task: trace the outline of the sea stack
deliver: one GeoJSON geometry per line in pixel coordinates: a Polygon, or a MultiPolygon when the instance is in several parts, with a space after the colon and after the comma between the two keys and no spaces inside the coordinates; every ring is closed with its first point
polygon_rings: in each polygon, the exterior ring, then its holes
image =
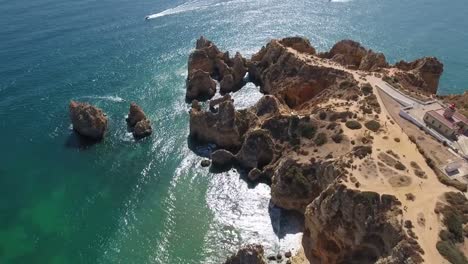
{"type": "Polygon", "coordinates": [[[129,127],[133,134],[133,135],[136,139],[140,139],[148,136],[152,134],[152,129],[150,120],[148,119],[147,118],[141,107],[136,104],[137,103],[132,102],[130,106],[129,112],[128,116],[126,120],[129,127]]]}
{"type": "Polygon", "coordinates": [[[69,105],[70,117],[74,130],[79,134],[85,137],[95,140],[101,140],[104,136],[107,129],[108,121],[106,116],[102,110],[98,108],[87,103],[83,103],[71,101],[69,105]]]}

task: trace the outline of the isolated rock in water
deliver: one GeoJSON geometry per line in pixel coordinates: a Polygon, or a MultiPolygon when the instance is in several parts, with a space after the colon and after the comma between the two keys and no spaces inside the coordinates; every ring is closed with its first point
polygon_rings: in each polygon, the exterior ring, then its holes
{"type": "Polygon", "coordinates": [[[81,135],[93,139],[98,140],[103,138],[105,134],[107,128],[108,122],[107,118],[102,110],[89,104],[71,101],[69,105],[70,117],[73,127],[73,129],[81,135]]]}
{"type": "Polygon", "coordinates": [[[425,91],[435,94],[437,91],[440,78],[443,72],[443,64],[437,58],[433,57],[423,57],[425,58],[418,59],[412,62],[401,61],[395,64],[395,67],[407,72],[403,73],[399,73],[397,76],[401,84],[405,86],[413,86],[418,87],[425,91]]]}
{"type": "Polygon", "coordinates": [[[232,165],[235,160],[235,156],[230,152],[226,150],[222,149],[218,150],[217,150],[212,153],[211,156],[213,166],[218,167],[228,167],[232,165]]]}
{"type": "Polygon", "coordinates": [[[280,39],[280,43],[285,46],[294,49],[299,52],[308,54],[313,55],[316,53],[315,48],[311,45],[309,40],[305,38],[299,37],[288,37],[281,40],[280,39]]]}
{"type": "Polygon", "coordinates": [[[200,164],[201,164],[202,167],[207,167],[211,165],[211,161],[209,160],[202,160],[200,164]]]}
{"type": "Polygon", "coordinates": [[[255,168],[251,170],[250,171],[248,174],[248,178],[252,181],[256,181],[261,177],[262,173],[263,172],[258,169],[259,168],[255,168]]]}
{"type": "Polygon", "coordinates": [[[259,130],[254,130],[248,133],[244,142],[240,150],[236,155],[237,160],[240,166],[247,169],[260,168],[260,169],[267,165],[273,160],[275,156],[274,147],[274,142],[269,131],[262,129],[257,129],[259,130]]]}
{"type": "Polygon", "coordinates": [[[216,82],[211,78],[209,73],[201,70],[195,70],[189,75],[187,83],[186,98],[191,101],[195,99],[203,101],[213,97],[216,92],[216,82]]]}
{"type": "Polygon", "coordinates": [[[228,149],[234,149],[240,147],[241,144],[239,131],[236,122],[236,112],[232,102],[228,100],[220,104],[217,113],[209,112],[192,108],[190,112],[190,136],[195,139],[203,142],[216,144],[218,147],[228,149]]]}
{"type": "Polygon", "coordinates": [[[264,258],[264,251],[262,246],[260,245],[247,245],[242,248],[234,255],[227,259],[224,263],[225,264],[266,264],[266,262],[264,258]]]}
{"type": "Polygon", "coordinates": [[[152,130],[151,123],[147,118],[141,107],[136,104],[137,103],[132,102],[130,106],[129,112],[128,116],[126,120],[129,127],[132,132],[134,137],[137,139],[139,139],[143,138],[152,134],[152,130]]]}
{"type": "Polygon", "coordinates": [[[147,119],[146,116],[141,107],[136,104],[137,103],[132,102],[130,106],[129,112],[128,116],[126,120],[128,124],[130,127],[134,127],[139,121],[147,119]]]}
{"type": "Polygon", "coordinates": [[[135,127],[133,129],[133,134],[136,139],[140,139],[148,136],[152,134],[152,129],[150,121],[147,118],[136,123],[135,127]]]}
{"type": "Polygon", "coordinates": [[[336,184],[323,191],[307,208],[305,214],[305,226],[306,230],[303,242],[306,255],[315,257],[322,263],[421,263],[422,259],[419,253],[420,248],[416,241],[411,241],[406,235],[399,220],[402,215],[401,204],[394,195],[383,195],[373,192],[364,192],[348,189],[344,185],[336,184]]]}

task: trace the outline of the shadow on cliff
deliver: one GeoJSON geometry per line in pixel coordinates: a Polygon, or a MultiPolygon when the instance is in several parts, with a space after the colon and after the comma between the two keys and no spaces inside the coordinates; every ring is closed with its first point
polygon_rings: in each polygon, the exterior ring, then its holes
{"type": "Polygon", "coordinates": [[[95,140],[84,137],[80,135],[74,131],[72,131],[68,137],[65,143],[65,147],[75,149],[84,150],[89,148],[102,141],[103,140],[95,140]]]}
{"type": "Polygon", "coordinates": [[[281,239],[285,237],[286,235],[291,234],[296,234],[304,231],[304,215],[296,211],[286,210],[276,206],[270,201],[269,208],[269,213],[274,233],[281,239]]]}
{"type": "Polygon", "coordinates": [[[195,139],[188,135],[187,140],[187,145],[190,150],[198,156],[206,158],[210,158],[212,152],[216,150],[216,145],[211,143],[204,143],[195,139]]]}

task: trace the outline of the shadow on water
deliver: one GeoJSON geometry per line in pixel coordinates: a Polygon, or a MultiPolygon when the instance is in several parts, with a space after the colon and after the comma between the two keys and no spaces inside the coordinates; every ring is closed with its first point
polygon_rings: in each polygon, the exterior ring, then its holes
{"type": "Polygon", "coordinates": [[[84,137],[80,135],[74,131],[72,131],[68,137],[65,143],[65,147],[75,149],[84,150],[89,148],[102,141],[103,140],[96,140],[85,137],[84,137]]]}
{"type": "Polygon", "coordinates": [[[287,210],[276,206],[270,201],[269,208],[269,213],[274,232],[278,238],[282,239],[289,234],[295,234],[303,232],[304,222],[304,215],[298,212],[291,210],[287,210]]]}

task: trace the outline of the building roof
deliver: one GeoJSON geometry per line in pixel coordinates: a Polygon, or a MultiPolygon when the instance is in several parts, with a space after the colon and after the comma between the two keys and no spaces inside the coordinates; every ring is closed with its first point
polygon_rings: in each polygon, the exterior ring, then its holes
{"type": "Polygon", "coordinates": [[[458,112],[455,112],[452,118],[448,119],[449,118],[444,117],[444,113],[445,109],[441,108],[440,109],[428,111],[427,114],[432,116],[434,118],[448,127],[452,129],[456,129],[456,124],[460,122],[465,123],[463,124],[468,125],[468,118],[466,117],[462,114],[458,112]]]}

